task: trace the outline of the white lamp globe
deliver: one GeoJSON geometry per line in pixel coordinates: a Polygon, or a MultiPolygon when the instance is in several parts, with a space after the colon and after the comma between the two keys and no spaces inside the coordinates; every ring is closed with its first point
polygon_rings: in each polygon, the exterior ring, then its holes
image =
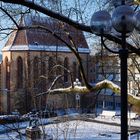
{"type": "Polygon", "coordinates": [[[99,11],[94,13],[91,19],[91,24],[90,22],[92,32],[96,34],[102,34],[102,33],[106,34],[110,32],[111,30],[111,18],[110,14],[106,11],[102,10],[104,11],[99,11]]]}
{"type": "Polygon", "coordinates": [[[134,11],[133,10],[130,6],[124,5],[117,7],[114,11],[112,15],[112,25],[115,29],[116,31],[122,33],[123,31],[127,33],[128,33],[132,32],[135,26],[136,22],[134,15],[134,11]]]}

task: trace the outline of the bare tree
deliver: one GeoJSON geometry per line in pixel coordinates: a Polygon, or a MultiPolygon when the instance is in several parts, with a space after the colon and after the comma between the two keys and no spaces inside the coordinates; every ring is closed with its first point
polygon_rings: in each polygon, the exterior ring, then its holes
{"type": "MultiPolygon", "coordinates": [[[[120,87],[111,82],[112,81],[105,80],[98,83],[94,86],[91,86],[88,82],[84,73],[83,67],[82,65],[80,56],[75,48],[76,48],[74,43],[70,36],[68,34],[69,39],[72,43],[72,46],[70,45],[57,34],[54,32],[46,28],[41,26],[33,27],[24,27],[21,25],[19,26],[14,16],[13,11],[18,11],[14,9],[12,9],[12,15],[9,10],[9,8],[10,10],[12,5],[19,8],[20,5],[22,7],[23,13],[20,8],[19,12],[20,10],[19,15],[22,15],[32,11],[33,12],[37,12],[35,13],[39,14],[41,13],[51,17],[57,19],[62,22],[64,22],[80,30],[84,31],[88,33],[91,33],[91,29],[89,25],[85,25],[82,21],[81,23],[82,18],[81,16],[80,20],[81,21],[72,19],[69,15],[65,16],[61,9],[61,12],[57,12],[48,8],[46,3],[45,2],[47,1],[40,1],[42,2],[40,5],[39,1],[40,2],[39,0],[34,1],[26,0],[18,1],[20,0],[1,0],[1,10],[6,14],[8,18],[10,18],[12,22],[16,27],[14,30],[21,30],[33,28],[40,28],[54,35],[54,37],[55,37],[64,43],[73,53],[77,59],[78,62],[80,67],[81,73],[85,86],[74,86],[73,83],[70,87],[66,88],[62,88],[54,89],[49,88],[47,92],[39,94],[38,96],[40,96],[44,94],[58,94],[59,91],[59,94],[75,93],[77,92],[82,94],[86,94],[90,92],[94,92],[104,88],[109,88],[113,90],[113,92],[118,93],[120,93],[120,87]]],[[[104,35],[105,38],[116,43],[121,44],[122,40],[117,37],[110,34],[111,35],[104,35]]],[[[140,53],[139,48],[137,48],[132,44],[127,42],[126,45],[128,49],[132,51],[138,55],[140,55],[140,53]]],[[[136,105],[136,106],[139,105],[140,101],[140,99],[137,97],[136,97],[129,95],[129,102],[136,105]]],[[[6,29],[2,29],[2,31],[8,30],[10,29],[11,33],[13,31],[13,28],[5,28],[6,29]]],[[[76,6],[81,10],[80,4],[79,6],[77,5],[81,3],[79,1],[76,6]]],[[[9,32],[5,34],[7,35],[10,33],[9,32]]],[[[16,19],[18,17],[17,15],[16,19]]]]}
{"type": "MultiPolygon", "coordinates": [[[[75,27],[76,28],[86,32],[92,33],[90,26],[77,22],[67,16],[64,16],[64,15],[49,9],[46,7],[40,5],[39,2],[41,1],[30,1],[22,0],[24,1],[12,0],[14,1],[6,0],[2,0],[0,1],[4,3],[1,3],[1,4],[5,3],[4,4],[8,5],[8,3],[13,4],[24,6],[36,11],[37,11],[51,17],[59,20],[63,22],[65,22],[75,27]]],[[[118,38],[112,35],[104,35],[105,38],[106,36],[106,38],[115,42],[119,44],[121,44],[121,40],[118,38]]],[[[138,51],[137,50],[135,47],[128,43],[126,44],[128,48],[128,49],[132,50],[134,52],[139,55],[140,55],[140,52],[138,51]]],[[[22,27],[18,28],[18,29],[22,29],[20,28],[22,27]]]]}

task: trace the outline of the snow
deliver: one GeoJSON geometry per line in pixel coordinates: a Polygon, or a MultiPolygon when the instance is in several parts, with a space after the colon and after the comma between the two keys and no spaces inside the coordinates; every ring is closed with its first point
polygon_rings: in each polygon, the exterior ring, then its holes
{"type": "MultiPolygon", "coordinates": [[[[45,132],[55,140],[55,139],[62,140],[66,139],[67,140],[120,140],[120,118],[113,119],[109,117],[102,118],[99,116],[95,118],[91,117],[89,117],[86,119],[78,120],[78,115],[76,120],[69,119],[73,117],[73,114],[70,118],[66,117],[63,118],[60,124],[57,120],[59,119],[57,117],[48,119],[45,119],[41,120],[43,124],[44,123],[48,123],[48,124],[44,126],[45,130],[45,132]]],[[[4,133],[0,135],[0,140],[9,140],[9,137],[13,138],[15,140],[19,140],[19,138],[15,137],[19,134],[15,131],[11,131],[13,132],[4,133]]],[[[20,131],[25,134],[25,129],[28,125],[28,122],[23,122],[18,124],[15,126],[14,127],[18,128],[18,127],[22,128],[20,131]]],[[[136,119],[138,120],[132,121],[131,122],[131,126],[136,126],[140,127],[140,120],[136,119]]],[[[137,135],[135,133],[133,136],[132,134],[130,140],[135,140],[137,139],[137,135]]],[[[4,126],[0,125],[0,131],[2,127],[4,130],[4,126]]],[[[13,127],[13,125],[14,124],[11,124],[7,125],[13,127]]],[[[23,140],[25,140],[25,137],[23,137],[23,140]]]]}
{"type": "MultiPolygon", "coordinates": [[[[53,52],[56,52],[56,50],[59,52],[71,52],[71,50],[66,46],[55,46],[41,45],[13,45],[12,48],[9,44],[8,46],[5,46],[2,50],[2,51],[13,50],[23,50],[21,51],[26,50],[32,50],[37,51],[41,50],[53,52]]],[[[90,53],[90,50],[87,48],[78,47],[78,52],[81,53],[90,53]]]]}
{"type": "MultiPolygon", "coordinates": [[[[103,138],[105,140],[105,136],[108,139],[112,139],[112,136],[116,135],[115,136],[116,138],[117,134],[115,134],[120,132],[120,128],[115,126],[110,126],[101,124],[97,123],[87,122],[86,121],[74,120],[75,121],[66,122],[58,124],[53,124],[45,126],[46,132],[50,135],[54,134],[53,135],[54,140],[55,139],[59,137],[59,139],[66,139],[64,138],[71,140],[75,139],[86,140],[92,140],[98,138],[102,139],[103,138]],[[100,136],[107,133],[109,135],[104,136],[100,136]],[[110,127],[112,128],[110,130],[109,126],[110,127]]],[[[119,140],[119,136],[118,134],[118,138],[119,140]]]]}

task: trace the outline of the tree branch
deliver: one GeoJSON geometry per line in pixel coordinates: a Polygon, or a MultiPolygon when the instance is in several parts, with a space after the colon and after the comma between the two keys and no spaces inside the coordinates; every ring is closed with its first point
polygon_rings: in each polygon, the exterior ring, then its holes
{"type": "MultiPolygon", "coordinates": [[[[72,87],[73,87],[73,83],[74,81],[73,80],[71,71],[62,65],[58,65],[58,64],[54,66],[53,69],[60,67],[61,68],[66,71],[67,71],[70,76],[71,82],[72,87]]],[[[62,76],[64,76],[63,74],[62,76]]]]}
{"type": "MultiPolygon", "coordinates": [[[[87,81],[84,71],[83,64],[82,66],[81,58],[79,54],[75,48],[77,47],[73,46],[73,47],[64,40],[58,35],[53,31],[52,31],[49,29],[43,26],[40,26],[36,25],[38,26],[33,26],[29,27],[31,26],[27,27],[19,27],[19,30],[33,29],[37,29],[36,28],[44,30],[50,33],[56,38],[65,44],[73,53],[77,59],[79,64],[82,76],[82,77],[87,88],[89,88],[89,89],[93,87],[91,86],[90,85],[87,81]]],[[[72,43],[73,41],[69,35],[68,34],[68,38],[69,38],[72,43]]]]}
{"type": "MultiPolygon", "coordinates": [[[[108,80],[103,80],[105,81],[102,81],[98,83],[89,90],[87,87],[83,86],[74,86],[74,88],[71,87],[71,86],[67,88],[62,88],[54,89],[50,90],[50,89],[46,92],[41,93],[35,96],[36,97],[37,97],[47,94],[53,94],[51,95],[60,94],[77,94],[75,93],[82,94],[88,94],[92,92],[96,92],[106,88],[106,89],[110,89],[115,93],[119,95],[120,95],[120,87],[112,82],[108,80]]],[[[133,105],[138,106],[140,105],[140,97],[137,97],[131,94],[128,94],[128,99],[129,103],[133,105]]]]}
{"type": "Polygon", "coordinates": [[[14,19],[6,10],[1,7],[0,8],[10,19],[11,19],[16,26],[18,29],[19,27],[17,23],[14,19]]]}
{"type": "Polygon", "coordinates": [[[98,83],[90,89],[89,89],[85,86],[74,86],[74,88],[71,87],[71,86],[67,88],[62,88],[54,89],[50,90],[50,89],[45,93],[38,94],[37,96],[41,96],[41,95],[49,93],[52,94],[59,94],[57,93],[62,94],[67,94],[65,93],[69,94],[67,93],[76,94],[76,93],[83,94],[87,94],[91,92],[95,92],[105,88],[109,88],[110,89],[114,92],[118,94],[120,94],[120,87],[112,82],[108,80],[103,80],[105,81],[102,81],[98,83]]]}
{"type": "MultiPolygon", "coordinates": [[[[36,10],[44,14],[59,20],[69,24],[78,29],[86,32],[92,33],[90,26],[85,25],[77,22],[63,15],[50,10],[47,8],[39,5],[30,1],[26,0],[0,0],[1,1],[5,3],[17,4],[25,6],[31,9],[36,10]]],[[[110,34],[111,35],[107,34],[103,36],[105,37],[109,40],[113,41],[119,44],[121,44],[122,40],[121,42],[121,39],[118,38],[110,34]]],[[[133,52],[140,56],[140,50],[131,45],[132,44],[126,43],[127,48],[133,52]]]]}

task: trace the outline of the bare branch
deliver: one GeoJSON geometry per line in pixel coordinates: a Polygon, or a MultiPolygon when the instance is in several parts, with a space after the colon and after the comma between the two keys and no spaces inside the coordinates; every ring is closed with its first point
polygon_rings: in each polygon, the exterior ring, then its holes
{"type": "MultiPolygon", "coordinates": [[[[65,70],[69,73],[71,80],[71,84],[73,88],[73,83],[74,81],[73,80],[71,71],[62,65],[58,65],[58,64],[54,66],[53,69],[60,67],[61,68],[65,70]]],[[[64,75],[63,74],[63,76],[64,76],[64,75]]]]}
{"type": "MultiPolygon", "coordinates": [[[[83,86],[74,86],[74,88],[70,87],[66,88],[62,88],[49,90],[46,92],[44,92],[40,94],[36,95],[36,97],[37,97],[47,94],[52,94],[54,95],[59,93],[60,94],[77,94],[75,93],[83,94],[87,94],[92,92],[96,92],[106,88],[111,89],[114,93],[119,94],[120,94],[120,87],[112,82],[108,80],[103,80],[105,81],[102,81],[98,83],[89,90],[87,87],[83,86]]],[[[140,106],[140,97],[137,97],[131,94],[128,95],[128,100],[130,104],[138,106],[139,104],[140,106]]]]}
{"type": "Polygon", "coordinates": [[[57,93],[61,94],[65,94],[69,93],[73,94],[77,93],[82,94],[87,94],[91,92],[95,92],[100,90],[106,88],[112,89],[112,91],[118,94],[120,93],[120,87],[112,82],[108,80],[103,80],[105,81],[102,81],[98,83],[89,90],[86,86],[74,86],[74,88],[71,87],[71,86],[67,88],[61,88],[57,89],[49,90],[45,93],[38,94],[37,96],[40,96],[47,93],[54,94],[59,94],[57,93]]]}
{"type": "Polygon", "coordinates": [[[19,27],[17,23],[14,19],[6,10],[1,7],[0,8],[10,19],[11,19],[16,26],[18,29],[19,27]]]}
{"type": "MultiPolygon", "coordinates": [[[[56,38],[58,39],[66,45],[73,53],[77,59],[79,64],[83,79],[87,88],[90,88],[88,89],[92,88],[89,84],[86,79],[86,77],[84,73],[84,69],[82,65],[81,58],[79,54],[75,48],[77,48],[75,46],[73,47],[64,40],[58,35],[53,31],[52,31],[47,28],[43,26],[31,26],[29,27],[19,27],[19,30],[31,29],[38,28],[39,30],[39,28],[43,30],[45,30],[50,33],[56,38]]],[[[73,42],[70,36],[68,36],[70,40],[71,39],[70,41],[73,42]]],[[[74,46],[74,43],[73,44],[74,46]]]]}
{"type": "Polygon", "coordinates": [[[80,71],[83,79],[86,86],[86,87],[90,89],[91,87],[88,82],[86,77],[82,63],[82,59],[79,54],[78,52],[78,48],[77,48],[75,43],[70,35],[71,34],[67,34],[70,41],[72,45],[75,49],[75,55],[78,61],[80,67],[80,71]]]}
{"type": "MultiPolygon", "coordinates": [[[[0,0],[1,1],[5,3],[17,4],[25,6],[32,9],[40,12],[44,14],[59,20],[69,24],[76,28],[81,30],[84,31],[92,33],[90,26],[89,26],[82,24],[79,23],[63,15],[50,10],[33,2],[32,1],[24,0],[19,1],[21,0],[0,0]]],[[[121,39],[118,38],[110,34],[111,35],[107,34],[103,36],[106,37],[106,38],[119,44],[121,44],[122,40],[121,42],[121,39]]],[[[127,48],[133,52],[140,56],[140,49],[135,48],[135,47],[128,43],[126,43],[127,48]]]]}
{"type": "Polygon", "coordinates": [[[64,76],[62,75],[58,75],[54,80],[51,85],[49,89],[47,90],[51,90],[59,78],[60,80],[60,78],[64,76]]]}

